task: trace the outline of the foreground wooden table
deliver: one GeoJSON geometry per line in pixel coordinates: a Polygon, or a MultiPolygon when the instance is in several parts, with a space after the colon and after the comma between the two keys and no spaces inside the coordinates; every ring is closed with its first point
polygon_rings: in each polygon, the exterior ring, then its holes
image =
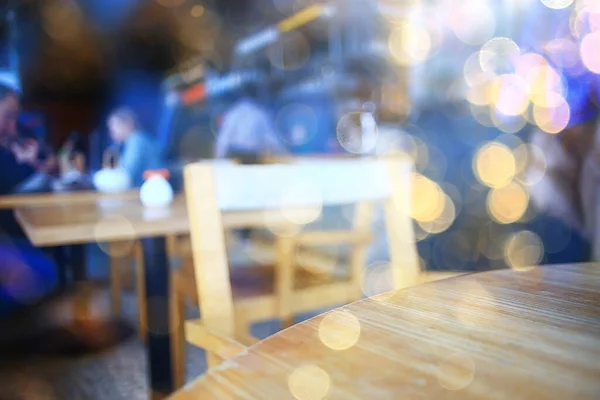
{"type": "MultiPolygon", "coordinates": [[[[148,308],[147,318],[148,324],[148,358],[151,388],[156,396],[171,394],[173,386],[170,351],[168,298],[169,294],[169,270],[164,237],[189,233],[189,223],[184,195],[178,196],[169,207],[162,209],[149,209],[144,207],[136,196],[126,193],[111,195],[80,193],[64,197],[59,196],[36,199],[30,198],[25,204],[15,208],[15,215],[24,231],[33,244],[41,247],[117,241],[140,240],[144,250],[146,297],[148,308]]],[[[223,214],[222,220],[225,228],[274,226],[273,225],[290,223],[280,212],[232,212],[223,214]]],[[[296,212],[302,215],[306,210],[298,209],[296,212]]],[[[287,218],[290,218],[290,212],[286,212],[287,218]]]]}
{"type": "Polygon", "coordinates": [[[600,399],[600,263],[538,267],[527,272],[505,270],[468,275],[427,284],[361,301],[317,317],[270,337],[201,377],[173,396],[173,400],[212,399],[298,399],[302,400],[341,399],[600,399]]]}

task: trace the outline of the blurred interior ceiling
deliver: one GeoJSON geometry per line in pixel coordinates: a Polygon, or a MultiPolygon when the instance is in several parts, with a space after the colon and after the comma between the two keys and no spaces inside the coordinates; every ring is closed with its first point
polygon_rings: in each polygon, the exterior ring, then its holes
{"type": "MultiPolygon", "coordinates": [[[[13,0],[3,0],[1,4],[4,15],[10,9],[15,10],[16,42],[24,97],[44,99],[73,99],[98,97],[111,90],[111,84],[120,71],[142,70],[149,74],[161,75],[187,60],[200,57],[216,67],[227,70],[233,42],[241,37],[279,20],[302,4],[284,0],[13,0]]],[[[8,33],[5,21],[1,32],[5,37],[8,33]]]]}

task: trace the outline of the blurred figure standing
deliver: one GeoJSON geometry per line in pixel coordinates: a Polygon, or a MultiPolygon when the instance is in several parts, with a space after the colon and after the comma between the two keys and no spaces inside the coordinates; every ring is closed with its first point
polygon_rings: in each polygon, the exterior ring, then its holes
{"type": "Polygon", "coordinates": [[[258,101],[258,96],[254,87],[245,87],[244,96],[240,99],[224,114],[223,121],[216,140],[215,153],[215,158],[254,158],[262,156],[281,156],[289,153],[277,136],[271,116],[258,101]]]}
{"type": "Polygon", "coordinates": [[[120,148],[119,166],[128,172],[132,183],[136,187],[141,186],[144,180],[143,175],[146,170],[159,169],[163,167],[162,152],[157,141],[142,130],[133,111],[127,108],[119,108],[111,113],[108,119],[108,126],[111,138],[120,148]]]}

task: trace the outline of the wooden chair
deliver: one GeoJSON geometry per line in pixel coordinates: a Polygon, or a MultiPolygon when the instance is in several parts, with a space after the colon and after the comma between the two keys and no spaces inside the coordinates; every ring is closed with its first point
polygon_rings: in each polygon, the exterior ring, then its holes
{"type": "MultiPolygon", "coordinates": [[[[231,165],[192,164],[185,169],[185,186],[190,222],[194,266],[192,275],[185,268],[174,275],[171,300],[172,307],[174,372],[176,387],[182,386],[184,378],[184,339],[206,350],[208,367],[213,367],[255,340],[248,333],[250,322],[278,318],[288,321],[296,314],[326,307],[337,306],[362,298],[362,276],[369,233],[371,201],[383,200],[387,235],[390,245],[391,267],[395,289],[406,287],[437,277],[421,272],[414,239],[412,221],[408,215],[411,163],[397,159],[387,161],[367,160],[332,160],[280,165],[235,166],[231,165]],[[285,184],[297,181],[306,182],[320,191],[323,205],[358,204],[353,232],[308,232],[277,237],[277,268],[230,269],[227,257],[222,211],[230,226],[243,227],[249,213],[263,212],[267,215],[281,215],[281,208],[302,212],[307,200],[284,196],[285,184]],[[302,245],[341,243],[356,243],[350,258],[348,275],[343,278],[316,276],[294,267],[294,251],[302,245]],[[200,305],[201,319],[186,322],[183,330],[185,297],[190,285],[196,289],[192,300],[200,305]]],[[[285,218],[279,218],[285,227],[285,218]]]]}

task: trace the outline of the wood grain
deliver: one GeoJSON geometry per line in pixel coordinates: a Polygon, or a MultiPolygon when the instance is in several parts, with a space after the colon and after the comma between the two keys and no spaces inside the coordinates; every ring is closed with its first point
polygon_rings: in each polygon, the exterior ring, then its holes
{"type": "Polygon", "coordinates": [[[210,399],[403,399],[596,399],[600,398],[600,263],[540,266],[527,272],[504,270],[469,275],[430,283],[360,301],[294,326],[261,342],[204,375],[173,396],[173,400],[210,399]],[[345,340],[350,346],[344,350],[333,350],[324,343],[337,344],[345,340]],[[358,325],[359,334],[355,344],[351,341],[358,325]]]}
{"type": "Polygon", "coordinates": [[[62,192],[60,193],[37,193],[17,195],[12,195],[0,196],[0,209],[10,209],[22,207],[45,206],[51,206],[58,203],[94,203],[98,201],[113,200],[136,200],[139,196],[139,191],[135,190],[124,191],[126,192],[104,193],[93,191],[62,192]]]}
{"type": "MultiPolygon", "coordinates": [[[[106,196],[96,193],[96,197],[74,201],[59,201],[59,194],[54,201],[25,206],[20,206],[15,209],[15,216],[32,243],[37,246],[67,245],[94,242],[108,242],[133,240],[145,237],[180,235],[189,234],[190,229],[185,197],[181,195],[177,196],[171,205],[165,208],[155,209],[144,207],[138,197],[118,196],[106,196]]],[[[232,211],[221,214],[224,228],[253,227],[261,227],[289,223],[289,218],[300,218],[307,213],[312,213],[311,209],[298,208],[286,212],[285,216],[279,211],[232,211]]]]}

